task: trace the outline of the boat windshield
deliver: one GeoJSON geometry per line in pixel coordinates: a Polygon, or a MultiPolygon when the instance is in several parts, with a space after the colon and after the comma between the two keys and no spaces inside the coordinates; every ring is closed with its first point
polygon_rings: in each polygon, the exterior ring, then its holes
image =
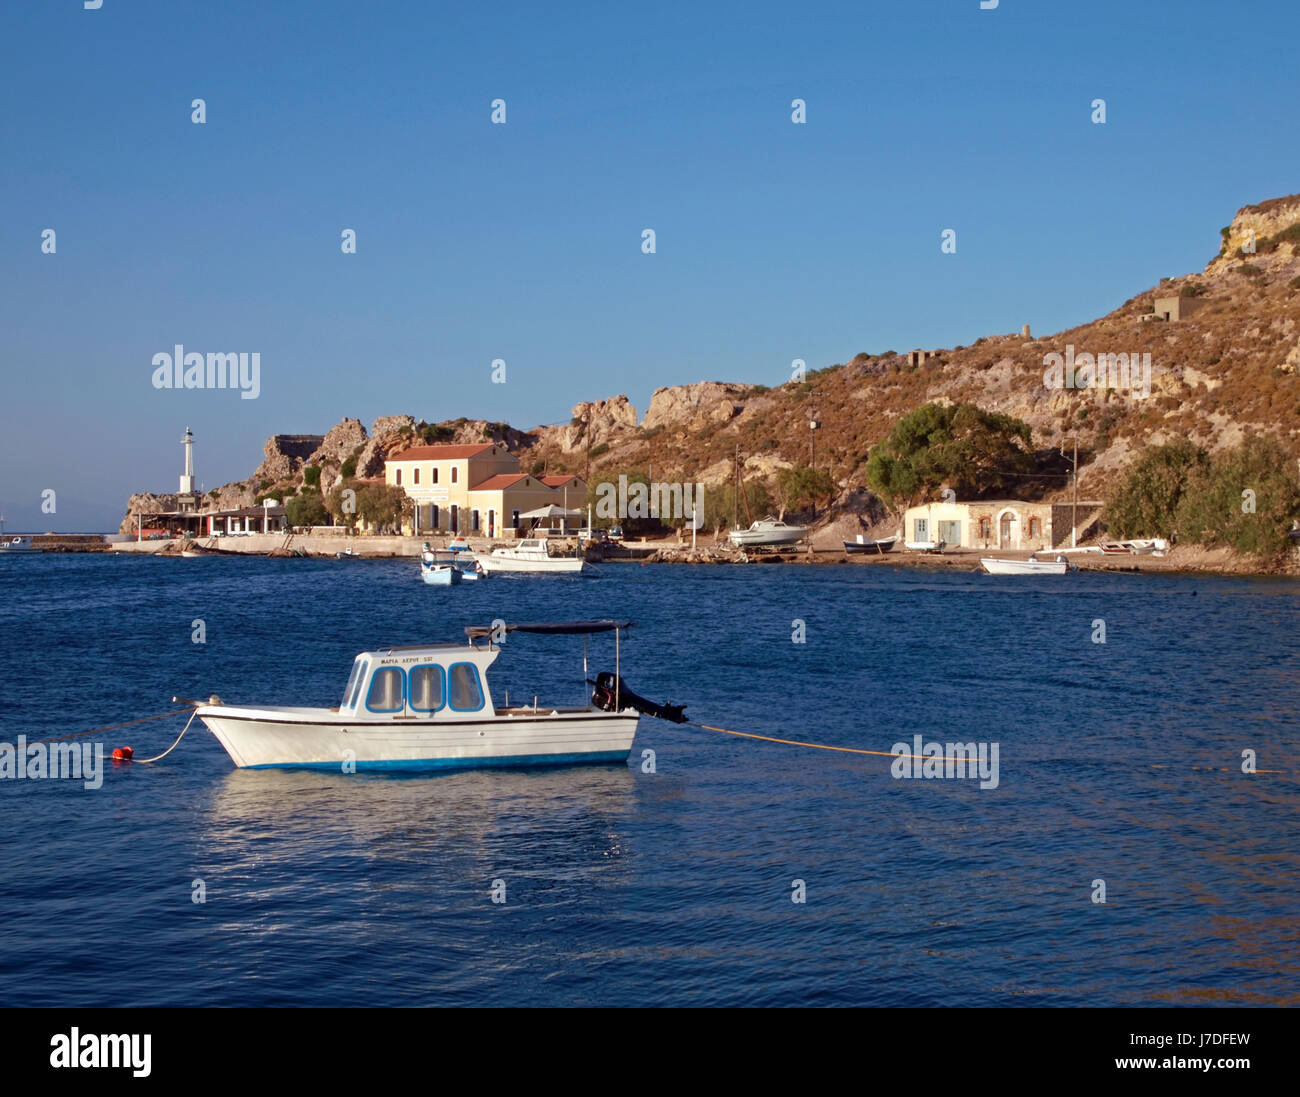
{"type": "Polygon", "coordinates": [[[346,685],[341,707],[352,707],[356,700],[356,695],[365,664],[365,660],[359,656],[355,660],[350,676],[346,685]]]}

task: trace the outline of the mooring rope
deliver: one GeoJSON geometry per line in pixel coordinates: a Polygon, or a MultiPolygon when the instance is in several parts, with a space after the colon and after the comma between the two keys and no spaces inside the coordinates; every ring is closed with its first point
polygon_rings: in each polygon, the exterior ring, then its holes
{"type": "Polygon", "coordinates": [[[173,750],[180,742],[188,730],[194,719],[197,714],[197,711],[192,711],[190,717],[182,731],[173,744],[167,750],[152,758],[146,759],[132,759],[130,760],[144,764],[150,764],[159,761],[173,750]]]}
{"type": "MultiPolygon", "coordinates": [[[[689,725],[728,735],[793,746],[852,754],[894,758],[906,758],[949,762],[968,761],[968,759],[950,758],[852,748],[787,739],[722,728],[693,721],[688,721],[689,725]]],[[[1208,771],[1232,772],[1232,767],[1192,766],[1193,770],[1199,771],[1203,768],[1208,771]]],[[[1281,774],[1289,771],[1262,768],[1252,771],[1257,774],[1281,774]]],[[[1172,767],[1152,762],[1150,767],[1164,769],[1172,767]]]]}

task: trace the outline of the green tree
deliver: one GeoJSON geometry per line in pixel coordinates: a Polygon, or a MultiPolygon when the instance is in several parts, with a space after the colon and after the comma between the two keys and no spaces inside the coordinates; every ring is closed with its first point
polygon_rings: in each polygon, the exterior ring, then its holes
{"type": "Polygon", "coordinates": [[[413,502],[403,489],[394,485],[382,484],[366,484],[357,491],[357,514],[377,530],[400,528],[402,518],[413,516],[413,502]]]}
{"type": "Polygon", "coordinates": [[[1186,439],[1178,439],[1168,444],[1147,446],[1139,453],[1107,497],[1104,513],[1109,532],[1119,538],[1169,536],[1179,531],[1178,515],[1193,478],[1207,466],[1206,454],[1186,439]]]}
{"type": "Polygon", "coordinates": [[[358,500],[359,492],[363,485],[358,485],[354,480],[343,480],[330,490],[324,499],[324,507],[337,523],[341,523],[350,529],[355,527],[358,517],[358,500]]]}
{"type": "Polygon", "coordinates": [[[1177,529],[1180,537],[1209,547],[1228,546],[1240,552],[1262,558],[1278,557],[1291,546],[1289,532],[1293,520],[1300,514],[1300,494],[1291,471],[1291,461],[1277,441],[1270,437],[1248,434],[1239,446],[1222,452],[1195,468],[1177,510],[1177,529]]]}
{"type": "Polygon", "coordinates": [[[308,465],[303,468],[303,481],[306,486],[314,488],[318,488],[320,483],[321,473],[321,468],[317,466],[308,465]]]}
{"type": "Polygon", "coordinates": [[[865,471],[870,489],[901,510],[934,493],[945,483],[960,496],[975,497],[1000,488],[1032,470],[1031,429],[1027,423],[1008,415],[986,411],[973,404],[938,405],[931,402],[900,418],[887,438],[873,449],[865,471]]]}
{"type": "Polygon", "coordinates": [[[319,491],[305,488],[302,493],[289,498],[286,502],[286,517],[291,526],[315,526],[327,524],[328,514],[319,491]]]}
{"type": "Polygon", "coordinates": [[[738,495],[733,484],[722,484],[708,487],[705,492],[702,516],[704,528],[712,528],[716,535],[729,528],[737,518],[743,527],[748,525],[747,513],[759,519],[776,509],[766,486],[760,480],[744,483],[742,497],[738,495]],[[748,500],[748,512],[744,501],[748,500]]]}
{"type": "Polygon", "coordinates": [[[800,464],[792,468],[780,470],[777,475],[777,493],[783,509],[793,511],[828,503],[835,493],[837,487],[829,474],[822,470],[800,464]]]}

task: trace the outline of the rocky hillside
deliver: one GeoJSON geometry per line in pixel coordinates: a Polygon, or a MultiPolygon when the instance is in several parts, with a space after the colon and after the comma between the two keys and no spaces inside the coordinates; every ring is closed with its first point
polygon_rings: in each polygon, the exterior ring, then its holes
{"type": "MultiPolygon", "coordinates": [[[[643,418],[622,394],[576,405],[570,423],[519,431],[505,424],[463,419],[431,425],[406,414],[378,419],[368,433],[356,419],[345,419],[324,436],[278,436],[267,441],[264,461],[250,479],[212,492],[212,501],[226,507],[301,490],[305,467],[320,468],[323,490],[345,475],[380,476],[385,455],[413,442],[502,442],[518,453],[528,471],[579,472],[653,467],[656,480],[728,481],[737,453],[748,478],[770,478],[777,470],[810,460],[810,421],[817,421],[815,463],[836,478],[845,509],[863,510],[864,466],[870,451],[900,416],[929,401],[965,401],[1019,417],[1032,425],[1034,443],[1046,459],[1078,441],[1083,493],[1098,494],[1137,446],[1185,435],[1212,451],[1236,443],[1247,430],[1274,434],[1294,457],[1300,449],[1300,194],[1244,207],[1220,233],[1219,250],[1201,273],[1163,279],[1091,323],[1047,336],[989,335],[966,347],[928,348],[929,356],[868,352],[775,388],[712,381],[655,390],[643,418]],[[1107,389],[1049,389],[1044,382],[1045,355],[1066,353],[1067,345],[1077,354],[1151,354],[1150,395],[1107,389]],[[1151,317],[1155,298],[1180,297],[1191,314],[1171,321],[1151,317]]],[[[1024,495],[1051,495],[1065,480],[1050,477],[1025,485],[1024,495]]]]}

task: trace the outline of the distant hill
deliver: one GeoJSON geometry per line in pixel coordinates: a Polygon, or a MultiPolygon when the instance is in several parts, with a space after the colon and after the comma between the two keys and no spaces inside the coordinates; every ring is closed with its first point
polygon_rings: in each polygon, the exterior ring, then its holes
{"type": "Polygon", "coordinates": [[[776,388],[714,381],[656,390],[643,417],[621,395],[576,405],[571,422],[520,431],[505,424],[463,419],[431,425],[405,414],[377,420],[368,436],[357,420],[345,420],[324,436],[278,436],[267,442],[266,459],[252,477],[210,493],[222,505],[248,504],[258,496],[301,489],[305,466],[319,467],[326,489],[346,471],[361,476],[381,475],[384,455],[413,441],[502,441],[520,454],[525,470],[577,472],[653,467],[656,480],[729,481],[737,452],[748,478],[769,478],[779,469],[810,460],[810,421],[816,420],[815,462],[838,482],[844,507],[860,511],[866,459],[900,416],[929,401],[965,401],[1019,417],[1031,425],[1044,476],[1024,486],[1029,497],[1050,496],[1064,489],[1060,449],[1079,442],[1081,492],[1098,495],[1138,447],[1186,436],[1211,451],[1237,443],[1246,430],[1274,434],[1293,458],[1300,450],[1300,194],[1243,207],[1218,235],[1218,249],[1202,272],[1163,279],[1093,322],[1050,335],[989,335],[966,347],[924,348],[931,356],[866,352],[776,388]],[[1044,385],[1045,356],[1068,353],[1151,355],[1149,396],[1107,389],[1051,389],[1044,385]],[[1183,319],[1147,319],[1157,298],[1178,298],[1183,319]]]}

